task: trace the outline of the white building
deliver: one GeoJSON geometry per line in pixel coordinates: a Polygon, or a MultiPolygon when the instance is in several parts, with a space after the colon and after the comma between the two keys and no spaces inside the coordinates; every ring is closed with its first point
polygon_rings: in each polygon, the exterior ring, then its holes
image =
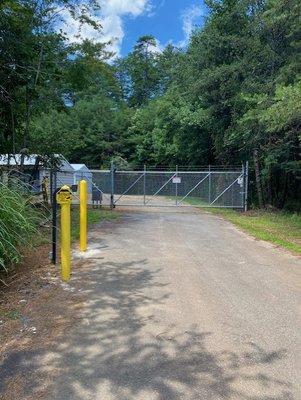
{"type": "MultiPolygon", "coordinates": [[[[25,155],[24,158],[23,170],[21,175],[17,168],[15,168],[21,164],[21,154],[2,154],[0,157],[0,169],[2,172],[2,174],[14,174],[22,177],[22,180],[27,181],[38,191],[41,189],[41,185],[44,177],[48,177],[50,180],[50,169],[44,166],[42,162],[36,165],[37,158],[38,156],[34,154],[30,155],[25,155]]],[[[58,160],[59,166],[57,172],[57,187],[64,185],[72,186],[74,182],[74,169],[64,156],[57,154],[55,156],[58,160]]]]}
{"type": "Polygon", "coordinates": [[[74,185],[78,185],[81,179],[82,180],[83,179],[87,181],[88,190],[88,194],[92,192],[92,181],[93,177],[92,173],[89,169],[85,164],[71,164],[71,165],[74,170],[74,174],[73,183],[74,185]]]}

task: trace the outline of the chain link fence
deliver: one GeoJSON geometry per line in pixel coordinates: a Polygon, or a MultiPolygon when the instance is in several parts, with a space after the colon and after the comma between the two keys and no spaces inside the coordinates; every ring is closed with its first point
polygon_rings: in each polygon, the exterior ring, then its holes
{"type": "MultiPolygon", "coordinates": [[[[110,206],[112,208],[118,206],[154,206],[167,207],[174,206],[181,207],[192,205],[198,207],[217,207],[247,209],[248,164],[238,167],[221,167],[215,166],[194,168],[178,167],[168,170],[143,167],[143,169],[133,170],[117,170],[112,163],[110,170],[89,170],[89,173],[74,173],[70,171],[61,170],[57,171],[43,170],[38,182],[23,173],[22,177],[18,174],[18,181],[22,181],[25,188],[33,192],[41,192],[42,183],[46,178],[46,185],[49,189],[49,200],[51,201],[54,191],[66,183],[73,191],[73,202],[78,203],[78,184],[81,179],[87,179],[89,204],[110,206]]],[[[9,173],[11,183],[13,178],[16,173],[9,173]]]]}
{"type": "Polygon", "coordinates": [[[197,207],[217,207],[246,209],[247,192],[248,170],[247,165],[235,169],[227,170],[225,169],[219,170],[215,167],[208,168],[201,171],[191,170],[180,170],[176,168],[174,171],[168,171],[148,169],[128,171],[120,171],[115,169],[113,164],[111,170],[100,171],[98,170],[92,170],[92,177],[93,187],[102,194],[102,202],[113,207],[120,205],[125,206],[184,206],[193,205],[197,207]]]}

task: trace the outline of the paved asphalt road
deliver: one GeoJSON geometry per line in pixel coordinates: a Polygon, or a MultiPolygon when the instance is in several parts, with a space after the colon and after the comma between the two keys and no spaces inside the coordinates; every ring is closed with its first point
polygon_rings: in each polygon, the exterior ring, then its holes
{"type": "Polygon", "coordinates": [[[135,210],[124,215],[121,221],[107,223],[103,228],[95,228],[91,234],[89,251],[82,260],[88,267],[73,278],[82,280],[88,300],[85,306],[83,320],[55,350],[55,366],[61,371],[60,378],[54,382],[49,399],[62,400],[207,400],[231,399],[244,400],[301,400],[301,263],[299,259],[267,244],[253,240],[222,219],[205,213],[152,210],[141,212],[135,210]]]}

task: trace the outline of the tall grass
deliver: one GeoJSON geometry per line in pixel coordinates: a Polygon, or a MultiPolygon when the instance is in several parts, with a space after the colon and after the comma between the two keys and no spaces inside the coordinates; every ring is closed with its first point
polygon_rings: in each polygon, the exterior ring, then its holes
{"type": "Polygon", "coordinates": [[[35,211],[28,201],[28,200],[17,187],[10,188],[2,183],[0,183],[0,269],[8,270],[11,265],[20,262],[21,256],[20,250],[21,248],[30,244],[33,237],[37,231],[36,226],[37,219],[35,211]]]}

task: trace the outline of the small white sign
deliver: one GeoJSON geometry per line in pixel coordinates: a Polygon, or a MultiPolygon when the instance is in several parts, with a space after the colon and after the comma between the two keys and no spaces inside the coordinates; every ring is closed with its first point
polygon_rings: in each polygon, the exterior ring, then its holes
{"type": "Polygon", "coordinates": [[[243,184],[243,177],[239,177],[237,180],[237,182],[242,188],[243,184]]]}
{"type": "Polygon", "coordinates": [[[174,184],[181,184],[181,177],[174,177],[172,181],[174,184]]]}

